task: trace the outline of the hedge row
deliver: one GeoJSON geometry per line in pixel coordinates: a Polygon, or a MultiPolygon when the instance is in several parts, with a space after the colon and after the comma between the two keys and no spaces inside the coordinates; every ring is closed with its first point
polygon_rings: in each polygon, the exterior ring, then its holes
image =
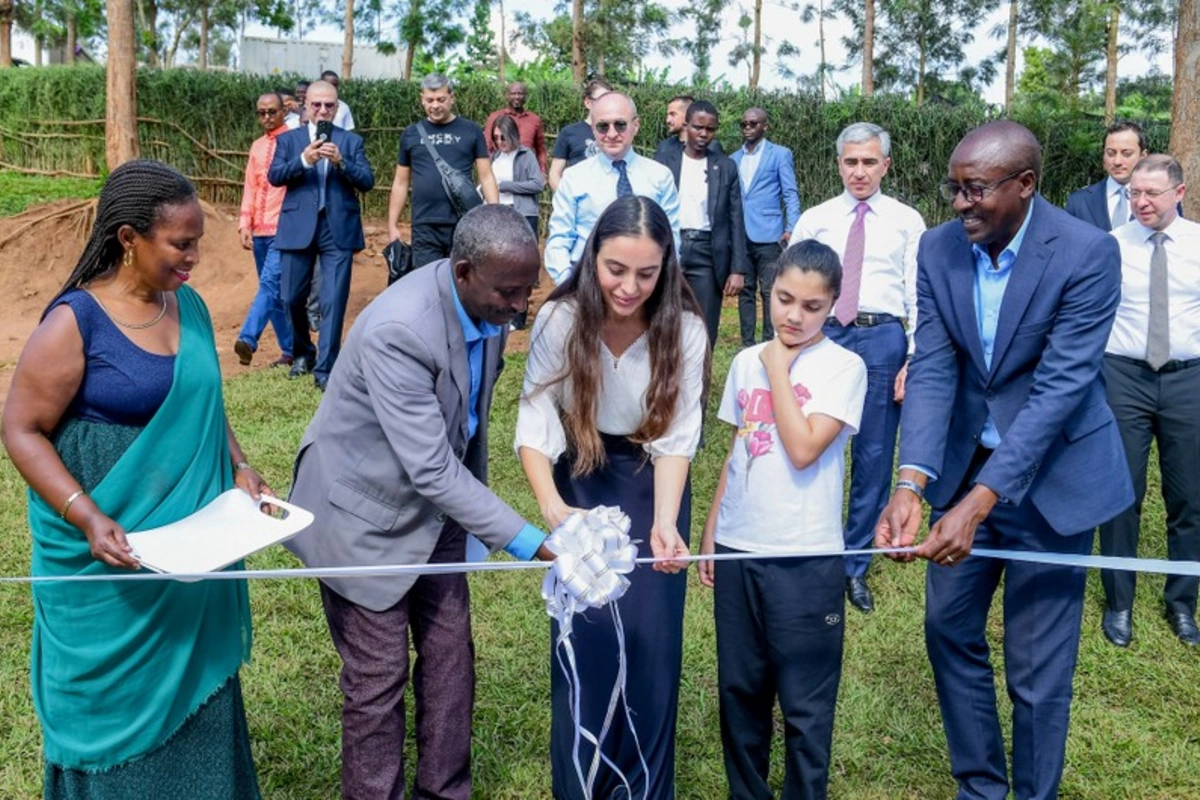
{"type": "MultiPolygon", "coordinates": [[[[770,116],[770,139],[795,151],[801,197],[808,206],[842,190],[834,162],[834,139],[843,126],[857,120],[874,121],[891,131],[893,165],[884,189],[919,209],[931,224],[948,218],[951,209],[935,192],[953,147],[964,133],[989,118],[987,111],[928,104],[919,110],[903,98],[885,96],[824,102],[814,95],[743,91],[704,92],[722,113],[719,138],[729,152],[741,143],[736,121],[751,104],[766,108],[770,116]]],[[[175,70],[141,70],[137,78],[142,155],[168,161],[196,179],[210,200],[237,202],[246,149],[259,132],[252,109],[257,95],[278,85],[294,84],[295,76],[267,76],[175,70]]],[[[104,171],[104,70],[96,67],[48,67],[4,71],[0,81],[0,166],[99,175],[104,171]]],[[[369,213],[384,214],[400,130],[421,116],[417,83],[394,80],[351,80],[342,88],[377,176],[377,189],[368,200],[369,213]]],[[[1065,112],[1018,119],[1033,130],[1045,148],[1044,194],[1053,202],[1063,202],[1068,192],[1102,177],[1099,154],[1103,124],[1098,118],[1065,112]]],[[[530,85],[528,107],[543,117],[549,135],[582,116],[580,90],[567,84],[530,85]]],[[[661,135],[665,105],[680,87],[647,85],[627,88],[637,102],[643,123],[635,145],[648,153],[661,135]]],[[[481,123],[490,111],[503,105],[503,88],[490,80],[463,83],[457,90],[457,113],[481,123]]],[[[1167,124],[1148,124],[1152,149],[1164,149],[1170,133],[1167,124]]]]}

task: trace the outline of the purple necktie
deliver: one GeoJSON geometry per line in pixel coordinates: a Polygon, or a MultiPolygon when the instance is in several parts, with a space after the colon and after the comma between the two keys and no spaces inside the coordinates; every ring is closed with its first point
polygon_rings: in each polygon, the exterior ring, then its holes
{"type": "Polygon", "coordinates": [[[849,232],[843,258],[843,276],[841,293],[835,305],[835,316],[842,325],[848,325],[855,321],[858,313],[860,291],[865,245],[865,215],[870,209],[869,203],[860,200],[855,209],[856,215],[849,232]]]}

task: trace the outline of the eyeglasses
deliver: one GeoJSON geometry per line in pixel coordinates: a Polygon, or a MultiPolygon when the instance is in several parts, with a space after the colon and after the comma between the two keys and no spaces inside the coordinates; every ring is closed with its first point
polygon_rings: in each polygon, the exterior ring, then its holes
{"type": "Polygon", "coordinates": [[[743,120],[739,122],[739,127],[744,128],[749,128],[756,127],[762,124],[760,121],[753,121],[743,120]]]}
{"type": "Polygon", "coordinates": [[[1023,174],[1029,170],[1025,168],[1009,174],[990,184],[984,185],[972,184],[962,185],[948,180],[942,183],[939,188],[942,197],[948,201],[953,202],[956,197],[961,195],[966,202],[973,204],[980,202],[989,194],[996,190],[999,186],[1023,174]]]}
{"type": "Polygon", "coordinates": [[[1163,195],[1178,188],[1179,183],[1165,189],[1157,190],[1144,190],[1132,189],[1128,190],[1128,197],[1132,200],[1138,200],[1144,197],[1151,200],[1157,199],[1163,195]]]}
{"type": "Polygon", "coordinates": [[[275,115],[281,113],[283,109],[259,109],[255,112],[258,117],[267,117],[275,115]]]}
{"type": "Polygon", "coordinates": [[[625,120],[616,120],[611,122],[607,121],[601,121],[594,123],[595,130],[599,135],[603,136],[608,134],[611,128],[619,135],[624,134],[627,130],[630,123],[625,120]]]}
{"type": "Polygon", "coordinates": [[[329,102],[313,101],[309,101],[308,105],[317,110],[324,109],[335,109],[338,105],[337,101],[329,102]]]}

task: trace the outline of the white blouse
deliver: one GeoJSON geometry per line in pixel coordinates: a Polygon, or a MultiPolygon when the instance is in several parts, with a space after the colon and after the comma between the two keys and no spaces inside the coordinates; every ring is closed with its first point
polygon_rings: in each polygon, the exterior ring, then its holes
{"type": "MultiPolygon", "coordinates": [[[[533,325],[516,427],[515,448],[528,447],[545,454],[553,463],[566,451],[567,443],[560,412],[571,398],[571,379],[549,384],[565,370],[567,338],[576,321],[574,300],[546,302],[541,308],[533,325]]],[[[614,435],[630,435],[640,427],[646,412],[646,394],[652,376],[647,334],[642,334],[619,358],[612,355],[601,339],[601,382],[596,421],[599,432],[614,435]]],[[[708,334],[701,320],[693,314],[685,312],[682,326],[684,367],[675,415],[663,436],[642,446],[653,460],[660,456],[693,457],[700,439],[703,419],[701,399],[708,334]]]]}

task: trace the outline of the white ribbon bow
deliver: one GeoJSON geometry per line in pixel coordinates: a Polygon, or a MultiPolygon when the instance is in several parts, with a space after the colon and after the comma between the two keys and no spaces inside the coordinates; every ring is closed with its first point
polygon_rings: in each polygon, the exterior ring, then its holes
{"type": "Polygon", "coordinates": [[[556,528],[545,543],[557,556],[543,583],[542,592],[548,615],[558,623],[559,635],[555,644],[556,656],[568,683],[574,729],[573,763],[586,797],[590,798],[601,761],[609,766],[624,785],[627,797],[634,797],[629,781],[617,765],[602,752],[602,745],[620,704],[624,707],[624,712],[638,752],[647,788],[650,780],[649,769],[641,750],[628,706],[624,701],[627,670],[623,626],[615,601],[624,595],[630,584],[626,575],[636,567],[637,549],[628,536],[632,521],[619,508],[600,506],[582,514],[574,512],[556,528]],[[619,665],[617,678],[611,692],[606,716],[599,734],[594,734],[581,724],[581,688],[574,649],[570,637],[575,614],[589,608],[596,609],[610,606],[617,636],[619,665]],[[594,755],[585,778],[578,748],[584,739],[594,746],[594,755]]]}

